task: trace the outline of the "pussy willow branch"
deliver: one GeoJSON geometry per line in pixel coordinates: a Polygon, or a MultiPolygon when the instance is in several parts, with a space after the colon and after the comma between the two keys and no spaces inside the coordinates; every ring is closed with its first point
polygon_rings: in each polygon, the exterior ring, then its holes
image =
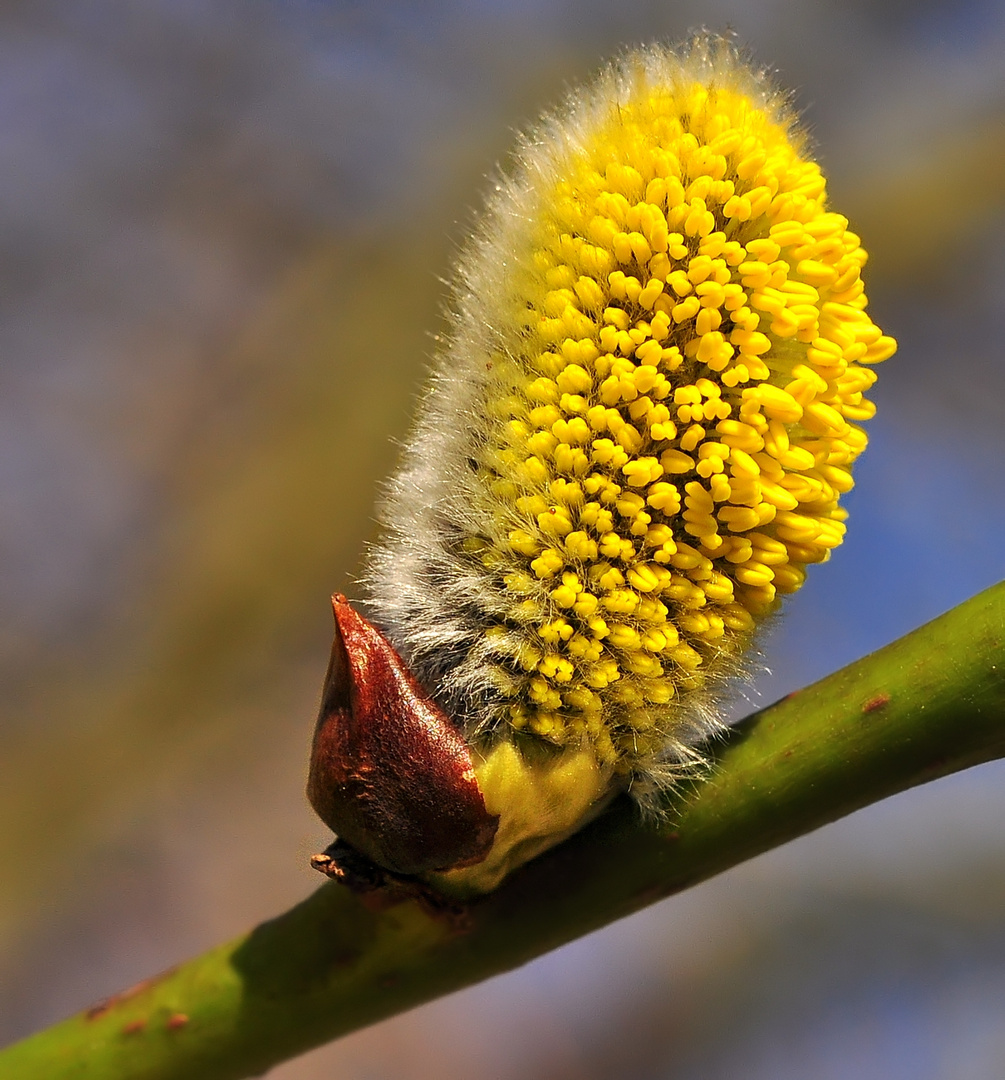
{"type": "Polygon", "coordinates": [[[888,795],[1005,754],[1005,582],[880,651],[744,720],[721,745],[712,776],[677,794],[668,824],[658,829],[642,824],[626,799],[614,805],[588,828],[515,873],[498,891],[470,905],[460,919],[435,916],[412,900],[374,912],[340,885],[326,884],[298,906],[238,939],[0,1052],[0,1080],[175,1080],[228,1080],[259,1074],[276,1063],[362,1026],[526,962],[553,948],[888,795]]]}

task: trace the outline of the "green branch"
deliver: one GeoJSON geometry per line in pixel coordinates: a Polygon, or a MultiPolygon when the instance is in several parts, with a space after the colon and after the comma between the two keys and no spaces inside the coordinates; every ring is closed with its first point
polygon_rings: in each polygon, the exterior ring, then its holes
{"type": "Polygon", "coordinates": [[[1001,583],[899,641],[747,719],[722,743],[713,775],[677,795],[669,824],[657,829],[642,825],[627,800],[621,800],[588,828],[512,875],[498,891],[470,905],[457,920],[431,915],[414,900],[373,911],[346,889],[327,883],[297,907],[236,940],[0,1052],[0,1080],[124,1080],[226,1080],[259,1074],[271,1065],[367,1024],[503,971],[888,795],[1005,754],[1005,585],[1001,583]]]}

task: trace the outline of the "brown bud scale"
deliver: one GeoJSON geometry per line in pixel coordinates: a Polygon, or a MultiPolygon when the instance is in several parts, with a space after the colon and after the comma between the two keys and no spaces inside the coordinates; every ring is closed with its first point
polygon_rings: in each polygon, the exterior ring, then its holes
{"type": "Polygon", "coordinates": [[[484,859],[492,846],[499,818],[488,813],[475,775],[471,752],[462,734],[422,688],[380,631],[354,610],[342,594],[332,597],[336,629],[315,732],[307,792],[313,808],[341,841],[384,868],[398,874],[412,875],[472,865],[484,859]]]}

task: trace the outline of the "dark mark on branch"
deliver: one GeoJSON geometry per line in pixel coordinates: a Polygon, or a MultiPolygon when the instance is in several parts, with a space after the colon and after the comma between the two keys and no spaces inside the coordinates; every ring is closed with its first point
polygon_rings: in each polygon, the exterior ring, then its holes
{"type": "Polygon", "coordinates": [[[875,695],[862,705],[862,710],[863,714],[867,714],[879,710],[888,704],[891,699],[889,695],[881,692],[875,695]]]}
{"type": "Polygon", "coordinates": [[[84,1013],[85,1019],[92,1021],[100,1018],[120,1004],[133,998],[173,974],[176,969],[172,968],[157,975],[142,981],[99,1002],[87,1009],[84,1013]]]}

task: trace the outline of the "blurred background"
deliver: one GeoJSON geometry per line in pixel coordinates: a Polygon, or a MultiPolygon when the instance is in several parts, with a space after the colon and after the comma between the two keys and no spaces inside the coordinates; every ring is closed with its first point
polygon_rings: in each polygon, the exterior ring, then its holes
{"type": "MultiPolygon", "coordinates": [[[[1005,283],[1005,6],[993,0],[851,2],[792,0],[442,0],[438,3],[184,0],[7,1],[0,8],[0,1035],[7,1042],[273,915],[320,884],[306,857],[328,841],[302,797],[310,735],[330,642],[329,593],[347,590],[371,526],[375,487],[392,466],[441,318],[442,283],[485,179],[519,127],[623,45],[729,26],[795,91],[830,177],[832,203],[865,238],[873,316],[901,349],[880,371],[870,449],[858,467],[848,542],[811,579],[764,645],[768,671],[747,696],[761,705],[878,647],[1005,576],[1005,372],[999,336],[1005,283]]],[[[1005,1076],[1005,768],[999,763],[896,797],[505,976],[352,1036],[274,1070],[277,1080],[672,1078],[988,1080],[1005,1076]]]]}

